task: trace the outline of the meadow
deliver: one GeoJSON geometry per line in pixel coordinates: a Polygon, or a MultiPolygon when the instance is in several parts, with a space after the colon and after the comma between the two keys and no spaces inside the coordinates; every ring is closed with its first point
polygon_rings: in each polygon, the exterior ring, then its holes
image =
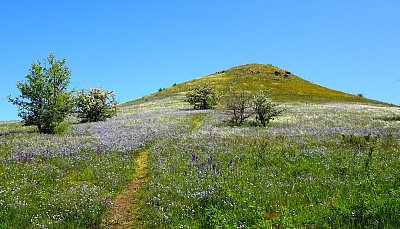
{"type": "Polygon", "coordinates": [[[121,108],[119,116],[105,122],[85,124],[70,124],[69,129],[62,134],[56,135],[41,135],[34,132],[34,128],[21,127],[21,124],[13,122],[0,122],[0,158],[2,162],[0,166],[0,228],[84,228],[99,227],[105,214],[110,207],[114,198],[132,177],[136,152],[162,136],[168,136],[175,131],[180,132],[181,127],[179,114],[171,118],[167,110],[151,111],[149,109],[130,112],[121,108]]]}
{"type": "Polygon", "coordinates": [[[71,121],[64,132],[56,135],[40,135],[30,127],[23,127],[17,122],[0,122],[0,228],[95,228],[108,226],[104,220],[113,202],[133,176],[137,152],[146,147],[149,151],[148,166],[148,183],[143,185],[134,196],[139,204],[131,207],[136,220],[132,223],[134,228],[400,228],[400,131],[400,108],[381,105],[349,102],[330,102],[320,103],[288,102],[281,105],[287,109],[266,128],[256,127],[249,123],[241,127],[231,127],[224,120],[228,119],[221,109],[194,111],[183,100],[185,95],[166,96],[161,94],[121,105],[117,116],[104,122],[81,124],[71,121]]]}
{"type": "Polygon", "coordinates": [[[400,140],[400,122],[395,117],[400,117],[399,108],[350,103],[305,104],[296,103],[283,105],[288,109],[267,128],[259,128],[251,125],[233,128],[222,121],[227,119],[221,111],[193,111],[190,134],[183,133],[172,139],[163,139],[152,146],[149,162],[149,184],[141,193],[140,198],[149,200],[140,210],[143,220],[136,225],[148,228],[376,228],[396,228],[400,226],[400,221],[397,217],[400,213],[400,140]]]}

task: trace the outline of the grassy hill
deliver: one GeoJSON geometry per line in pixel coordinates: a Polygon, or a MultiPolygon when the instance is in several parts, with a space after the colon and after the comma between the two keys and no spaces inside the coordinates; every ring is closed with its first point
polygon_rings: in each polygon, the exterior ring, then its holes
{"type": "Polygon", "coordinates": [[[0,224],[0,228],[400,228],[400,108],[395,106],[382,106],[370,100],[315,85],[288,72],[270,65],[251,64],[233,68],[186,82],[120,106],[117,116],[103,122],[70,124],[65,132],[55,135],[41,135],[17,122],[0,122],[0,224]],[[220,95],[231,88],[236,90],[269,91],[272,98],[288,108],[265,128],[248,125],[233,127],[225,122],[230,117],[220,109],[210,110],[193,110],[189,104],[183,101],[184,93],[192,87],[206,83],[213,86],[220,95]]]}
{"type": "Polygon", "coordinates": [[[281,102],[338,102],[350,102],[375,103],[377,102],[362,97],[334,90],[314,84],[299,77],[286,70],[281,69],[272,65],[256,64],[247,64],[235,67],[206,76],[194,79],[163,90],[155,95],[162,96],[167,96],[176,93],[185,92],[198,85],[207,84],[214,88],[222,96],[226,90],[232,89],[234,90],[257,91],[261,91],[268,92],[273,100],[281,102]]]}

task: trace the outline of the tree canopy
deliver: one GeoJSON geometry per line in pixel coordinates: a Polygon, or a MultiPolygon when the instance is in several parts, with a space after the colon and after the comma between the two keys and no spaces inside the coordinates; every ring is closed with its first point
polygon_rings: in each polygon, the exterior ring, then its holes
{"type": "Polygon", "coordinates": [[[216,103],[216,95],[214,90],[207,85],[202,85],[197,87],[196,87],[189,91],[186,95],[186,101],[193,105],[194,109],[198,110],[205,109],[212,109],[213,107],[216,103]]]}
{"type": "Polygon", "coordinates": [[[65,119],[71,109],[71,95],[67,90],[70,80],[71,72],[65,63],[65,59],[57,60],[51,52],[42,64],[40,61],[33,62],[29,70],[29,74],[25,77],[27,81],[21,81],[17,83],[17,87],[20,91],[21,95],[15,98],[9,97],[9,101],[18,107],[19,112],[19,116],[23,119],[24,125],[33,125],[37,126],[40,133],[53,133],[56,126],[65,119]]]}

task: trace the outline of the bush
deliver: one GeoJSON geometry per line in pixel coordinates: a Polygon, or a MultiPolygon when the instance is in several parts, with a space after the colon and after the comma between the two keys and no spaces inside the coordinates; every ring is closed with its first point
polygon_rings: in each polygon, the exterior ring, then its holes
{"type": "Polygon", "coordinates": [[[256,115],[256,120],[260,122],[262,126],[266,126],[270,121],[274,119],[274,117],[278,116],[284,111],[282,110],[277,109],[278,104],[271,102],[266,96],[262,94],[259,94],[254,97],[253,102],[253,110],[256,115]]]}
{"type": "Polygon", "coordinates": [[[207,85],[204,85],[196,87],[195,88],[189,91],[186,95],[186,99],[185,101],[190,103],[194,108],[195,110],[208,109],[212,109],[214,105],[215,107],[216,101],[216,95],[213,89],[211,88],[207,85]]]}
{"type": "Polygon", "coordinates": [[[252,105],[252,101],[253,97],[251,94],[244,91],[240,91],[242,92],[232,92],[225,97],[223,102],[226,112],[230,117],[231,118],[227,121],[230,123],[235,126],[239,126],[242,125],[245,120],[253,115],[252,105]]]}
{"type": "Polygon", "coordinates": [[[79,91],[76,91],[75,100],[75,112],[79,118],[81,118],[83,122],[92,122],[103,121],[115,115],[116,115],[116,107],[117,103],[115,99],[115,95],[113,91],[107,91],[100,88],[90,88],[79,91]]]}
{"type": "Polygon", "coordinates": [[[230,118],[228,122],[235,126],[239,126],[243,124],[245,120],[249,118],[254,115],[256,115],[256,121],[260,123],[264,127],[275,117],[280,115],[284,110],[279,110],[277,107],[280,105],[270,101],[267,96],[261,93],[258,94],[243,91],[239,92],[234,92],[227,96],[224,100],[224,105],[226,112],[230,118]]]}
{"type": "Polygon", "coordinates": [[[60,123],[55,127],[54,132],[57,135],[61,135],[66,134],[71,132],[71,126],[69,122],[65,121],[64,121],[60,123]]]}
{"type": "Polygon", "coordinates": [[[65,64],[65,60],[58,60],[51,54],[44,61],[44,65],[40,62],[34,62],[29,70],[30,72],[26,77],[27,82],[22,81],[18,82],[17,87],[22,94],[18,97],[14,98],[8,97],[9,101],[18,107],[19,111],[19,115],[23,120],[25,126],[37,126],[40,133],[48,133],[52,134],[59,123],[61,123],[70,112],[72,103],[70,93],[66,91],[68,85],[70,80],[70,71],[65,64]]]}

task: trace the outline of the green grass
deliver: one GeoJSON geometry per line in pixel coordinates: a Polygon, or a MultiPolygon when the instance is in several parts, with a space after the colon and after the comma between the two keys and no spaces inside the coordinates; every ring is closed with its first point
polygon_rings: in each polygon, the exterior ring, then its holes
{"type": "Polygon", "coordinates": [[[400,116],[395,116],[391,117],[386,117],[376,118],[384,121],[390,121],[395,122],[396,121],[400,121],[400,116]]]}
{"type": "Polygon", "coordinates": [[[206,115],[207,117],[207,113],[198,113],[194,114],[191,121],[191,125],[190,130],[191,132],[195,130],[201,123],[203,120],[206,115]]]}
{"type": "MultiPolygon", "coordinates": [[[[222,119],[218,110],[206,111],[207,115],[199,114],[197,110],[190,112],[191,118],[184,121],[191,134],[183,134],[158,140],[151,149],[149,164],[149,183],[138,195],[143,201],[141,206],[136,206],[140,215],[135,225],[140,225],[144,228],[399,228],[400,222],[397,216],[400,212],[400,141],[390,133],[398,129],[399,123],[390,117],[398,117],[399,110],[394,107],[386,107],[348,103],[286,105],[289,109],[266,128],[258,128],[247,126],[240,128],[230,128],[222,119]],[[342,134],[349,130],[356,134],[342,134]],[[372,137],[368,133],[375,133],[378,137],[372,137]]],[[[161,96],[153,99],[162,100],[161,96]]]]}
{"type": "Polygon", "coordinates": [[[151,96],[158,96],[162,97],[177,93],[185,92],[198,85],[207,84],[214,88],[220,96],[224,95],[230,89],[234,90],[259,91],[268,92],[272,99],[279,102],[340,102],[352,102],[371,103],[373,104],[380,103],[375,101],[355,95],[345,93],[320,86],[307,81],[286,71],[271,65],[253,64],[248,64],[232,68],[203,77],[191,80],[163,90],[151,96]]]}
{"type": "Polygon", "coordinates": [[[129,156],[127,160],[121,161],[119,153],[110,153],[106,157],[95,152],[82,151],[77,153],[69,158],[46,158],[17,163],[9,161],[2,162],[0,166],[0,186],[2,190],[13,190],[11,195],[4,196],[0,194],[1,207],[0,214],[0,228],[26,228],[29,224],[33,227],[40,227],[46,225],[52,228],[86,228],[100,224],[101,217],[107,208],[103,203],[107,199],[113,199],[112,193],[118,192],[132,175],[134,161],[133,156],[129,156]]]}
{"type": "Polygon", "coordinates": [[[17,134],[26,133],[33,133],[37,131],[37,128],[33,126],[23,126],[20,121],[9,121],[5,122],[0,122],[0,136],[9,136],[17,134]]]}
{"type": "Polygon", "coordinates": [[[397,217],[400,213],[400,162],[398,158],[400,146],[394,139],[381,139],[367,140],[363,137],[343,138],[339,136],[331,137],[322,142],[307,137],[297,141],[282,137],[272,138],[217,138],[201,135],[159,142],[153,149],[150,161],[150,183],[145,195],[148,199],[147,204],[143,209],[141,219],[146,228],[272,228],[376,228],[380,227],[395,228],[400,227],[400,222],[397,217]],[[160,158],[165,158],[161,163],[160,158]],[[372,145],[374,149],[370,152],[372,145]]]}
{"type": "Polygon", "coordinates": [[[73,121],[63,122],[56,135],[42,135],[36,132],[36,127],[25,127],[19,122],[0,122],[1,133],[0,142],[0,228],[98,228],[112,201],[128,181],[132,180],[136,151],[141,149],[145,144],[145,140],[152,138],[151,128],[157,128],[151,121],[127,118],[109,123],[77,124],[73,121]],[[124,127],[126,132],[123,136],[128,137],[130,133],[136,131],[133,140],[127,143],[123,139],[109,140],[116,134],[120,134],[124,127]],[[151,126],[140,131],[143,122],[151,126]],[[117,127],[119,121],[121,126],[117,127]],[[93,131],[94,127],[99,129],[93,131]],[[102,135],[98,130],[103,131],[102,135]]]}

